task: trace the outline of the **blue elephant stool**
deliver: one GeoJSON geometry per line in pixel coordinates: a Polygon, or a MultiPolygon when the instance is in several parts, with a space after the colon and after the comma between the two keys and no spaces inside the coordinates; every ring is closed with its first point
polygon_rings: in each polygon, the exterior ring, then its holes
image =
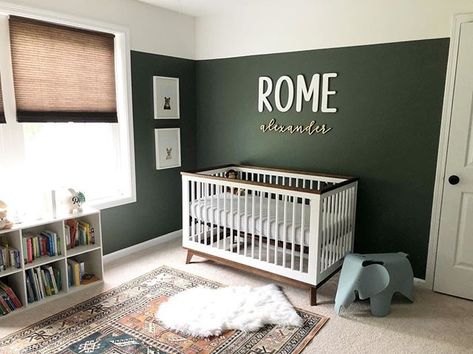
{"type": "Polygon", "coordinates": [[[372,315],[380,317],[386,316],[390,311],[391,302],[393,294],[398,292],[407,297],[410,301],[414,301],[413,292],[413,273],[411,265],[405,253],[387,253],[383,254],[350,254],[345,257],[339,281],[335,302],[335,310],[339,315],[341,307],[347,308],[356,298],[356,292],[361,300],[370,298],[370,307],[372,315]]]}

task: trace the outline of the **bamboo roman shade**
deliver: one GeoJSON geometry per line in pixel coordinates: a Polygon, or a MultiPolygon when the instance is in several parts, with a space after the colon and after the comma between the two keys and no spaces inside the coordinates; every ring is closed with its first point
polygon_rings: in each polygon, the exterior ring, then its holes
{"type": "Polygon", "coordinates": [[[18,122],[117,122],[114,57],[114,36],[110,34],[73,28],[41,21],[11,16],[10,21],[10,30],[11,50],[18,122]]]}

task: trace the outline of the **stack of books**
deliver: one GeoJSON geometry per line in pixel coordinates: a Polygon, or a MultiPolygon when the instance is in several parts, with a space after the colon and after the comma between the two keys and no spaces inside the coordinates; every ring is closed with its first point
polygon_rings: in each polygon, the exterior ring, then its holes
{"type": "Polygon", "coordinates": [[[78,261],[72,258],[67,259],[68,266],[68,275],[69,287],[76,286],[85,285],[93,282],[97,280],[94,274],[88,273],[85,272],[85,261],[78,261]]]}
{"type": "Polygon", "coordinates": [[[56,295],[61,291],[62,287],[61,273],[59,269],[55,268],[50,265],[26,270],[26,282],[28,303],[42,300],[46,297],[56,295]]]}
{"type": "Polygon", "coordinates": [[[17,268],[21,268],[21,260],[20,251],[16,249],[9,246],[7,241],[2,241],[0,245],[0,272],[8,269],[12,267],[17,268]]]}
{"type": "Polygon", "coordinates": [[[65,232],[66,248],[69,249],[73,248],[77,246],[91,245],[95,244],[95,240],[94,229],[90,224],[82,220],[71,219],[66,221],[65,222],[65,232]]]}
{"type": "Polygon", "coordinates": [[[56,256],[61,255],[61,248],[60,237],[55,233],[51,231],[45,230],[39,234],[31,233],[27,233],[23,238],[23,256],[25,264],[28,263],[32,263],[36,259],[43,256],[56,256]]]}
{"type": "Polygon", "coordinates": [[[4,282],[0,281],[0,315],[5,315],[17,309],[23,307],[20,301],[13,290],[7,285],[4,282]]]}

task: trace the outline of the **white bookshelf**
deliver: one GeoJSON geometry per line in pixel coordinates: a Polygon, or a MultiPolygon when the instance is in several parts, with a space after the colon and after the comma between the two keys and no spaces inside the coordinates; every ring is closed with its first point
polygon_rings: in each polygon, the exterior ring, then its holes
{"type": "Polygon", "coordinates": [[[15,314],[67,295],[99,284],[103,282],[103,260],[102,239],[101,220],[100,211],[93,209],[85,209],[80,213],[60,215],[55,218],[44,218],[40,220],[29,221],[14,225],[13,228],[6,230],[0,230],[0,239],[6,239],[11,247],[20,250],[21,260],[21,268],[15,268],[11,267],[3,271],[0,271],[0,280],[9,285],[13,290],[23,305],[21,308],[15,310],[4,316],[0,316],[0,320],[10,317],[15,314]],[[53,265],[61,271],[62,289],[58,294],[46,297],[39,301],[28,303],[27,299],[26,278],[26,270],[45,265],[53,265]],[[45,230],[50,230],[54,232],[59,236],[61,245],[61,255],[51,257],[45,256],[36,259],[31,263],[24,263],[23,258],[23,235],[29,232],[34,232],[38,233],[45,230]],[[94,228],[95,244],[86,246],[77,246],[70,249],[66,249],[65,235],[65,220],[74,219],[83,220],[87,222],[94,228]],[[73,258],[79,261],[85,261],[85,273],[94,273],[98,280],[89,284],[77,286],[68,286],[69,282],[67,268],[67,258],[73,258]]]}

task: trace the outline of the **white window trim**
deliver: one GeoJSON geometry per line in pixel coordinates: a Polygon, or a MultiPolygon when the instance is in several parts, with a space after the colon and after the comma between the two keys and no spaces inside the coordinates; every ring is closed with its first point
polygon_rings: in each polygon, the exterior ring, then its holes
{"type": "MultiPolygon", "coordinates": [[[[117,111],[119,121],[125,123],[120,125],[120,144],[127,149],[128,154],[123,154],[128,161],[124,161],[131,167],[126,176],[130,186],[130,194],[122,197],[105,199],[92,202],[88,204],[99,209],[109,208],[136,202],[136,177],[135,172],[133,120],[131,79],[130,38],[129,29],[118,25],[76,17],[50,11],[37,9],[0,1],[0,21],[7,20],[5,16],[12,15],[21,16],[39,20],[53,22],[62,25],[115,34],[115,64],[117,100],[117,111]]],[[[0,29],[0,41],[7,40],[8,48],[0,53],[0,68],[2,72],[2,86],[4,95],[8,98],[4,100],[6,117],[14,117],[16,111],[15,105],[12,70],[9,43],[9,33],[0,29]],[[8,67],[7,71],[2,69],[8,67]]],[[[19,123],[10,121],[6,118],[8,125],[19,123]]]]}

